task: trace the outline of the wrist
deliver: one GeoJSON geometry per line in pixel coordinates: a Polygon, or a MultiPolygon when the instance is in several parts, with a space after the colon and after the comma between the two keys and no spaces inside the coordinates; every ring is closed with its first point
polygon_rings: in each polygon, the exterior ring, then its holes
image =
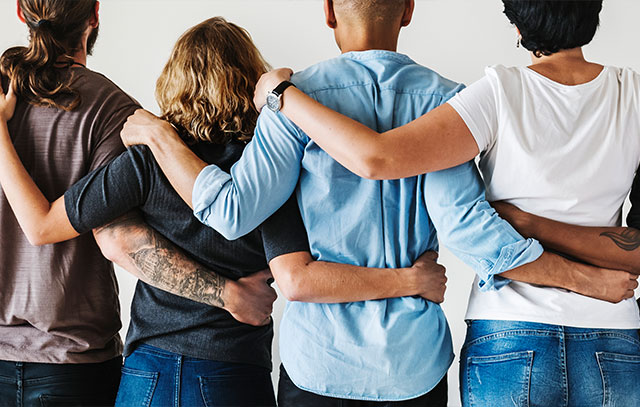
{"type": "Polygon", "coordinates": [[[222,285],[222,289],[220,295],[220,303],[211,305],[221,308],[231,313],[234,313],[236,309],[236,300],[238,297],[238,292],[240,289],[239,285],[236,281],[224,278],[220,276],[220,284],[222,285]]]}
{"type": "Polygon", "coordinates": [[[421,276],[425,273],[419,271],[416,267],[413,266],[406,268],[395,269],[399,279],[399,282],[396,286],[399,288],[395,294],[396,297],[407,296],[416,296],[421,294],[421,276]]]}
{"type": "Polygon", "coordinates": [[[167,121],[159,119],[156,131],[144,134],[144,144],[148,145],[154,152],[161,152],[166,149],[173,142],[181,140],[174,126],[167,121]]]}

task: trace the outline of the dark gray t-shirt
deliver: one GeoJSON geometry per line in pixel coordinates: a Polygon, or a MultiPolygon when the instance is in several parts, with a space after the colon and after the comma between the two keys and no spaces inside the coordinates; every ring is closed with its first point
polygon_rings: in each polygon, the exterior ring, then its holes
{"type": "MultiPolygon", "coordinates": [[[[35,247],[30,244],[23,233],[3,193],[0,189],[0,360],[48,363],[93,363],[105,361],[121,354],[122,343],[118,334],[121,327],[117,286],[111,263],[103,257],[91,233],[66,242],[35,247]]],[[[14,146],[25,167],[48,200],[54,201],[84,175],[108,162],[124,151],[119,135],[125,121],[139,106],[133,99],[102,75],[84,68],[73,68],[74,76],[71,87],[80,93],[81,103],[78,108],[70,112],[53,108],[33,106],[19,100],[14,117],[8,124],[14,146]]]]}
{"type": "MultiPolygon", "coordinates": [[[[172,187],[147,146],[134,146],[106,166],[88,175],[70,189],[65,195],[66,210],[71,223],[78,232],[83,233],[107,222],[135,208],[139,208],[148,224],[206,267],[234,280],[267,268],[267,261],[282,254],[309,250],[306,233],[294,197],[255,231],[237,240],[229,241],[212,229],[200,223],[172,187]]],[[[254,327],[240,323],[224,310],[195,302],[166,292],[139,281],[136,288],[131,310],[131,322],[125,346],[125,356],[129,355],[139,343],[144,343],[177,353],[198,358],[227,362],[254,364],[271,368],[271,345],[274,326],[254,327]]],[[[206,162],[212,163],[227,171],[241,156],[245,143],[233,142],[226,145],[199,143],[190,148],[206,162]]]]}

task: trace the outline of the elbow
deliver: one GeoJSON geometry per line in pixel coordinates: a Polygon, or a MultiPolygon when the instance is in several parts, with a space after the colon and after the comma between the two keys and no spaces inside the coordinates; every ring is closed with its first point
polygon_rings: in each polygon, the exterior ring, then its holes
{"type": "Polygon", "coordinates": [[[363,157],[359,158],[354,173],[362,178],[374,180],[380,180],[389,179],[388,169],[389,165],[387,158],[374,153],[363,157]]]}
{"type": "Polygon", "coordinates": [[[41,246],[54,243],[58,243],[50,238],[44,230],[39,230],[34,232],[26,232],[25,234],[27,239],[31,245],[36,246],[41,246]]]}
{"type": "Polygon", "coordinates": [[[276,280],[279,290],[287,300],[293,302],[304,302],[307,296],[304,291],[304,287],[300,279],[295,277],[296,273],[293,270],[287,269],[276,274],[276,280]]]}
{"type": "Polygon", "coordinates": [[[245,231],[239,221],[239,215],[232,218],[212,219],[209,217],[210,211],[194,211],[194,216],[204,225],[212,228],[227,240],[231,241],[236,240],[252,231],[254,229],[247,230],[245,231]]]}
{"type": "Polygon", "coordinates": [[[123,239],[117,239],[113,236],[107,233],[94,232],[94,236],[95,240],[99,247],[104,257],[114,263],[119,264],[121,262],[126,249],[124,246],[123,239]]]}

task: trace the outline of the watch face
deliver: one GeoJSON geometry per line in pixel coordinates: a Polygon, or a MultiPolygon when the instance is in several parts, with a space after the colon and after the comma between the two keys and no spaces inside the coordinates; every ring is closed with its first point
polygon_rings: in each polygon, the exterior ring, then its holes
{"type": "Polygon", "coordinates": [[[280,109],[280,97],[270,92],[267,96],[266,100],[266,104],[269,109],[277,113],[280,109]]]}

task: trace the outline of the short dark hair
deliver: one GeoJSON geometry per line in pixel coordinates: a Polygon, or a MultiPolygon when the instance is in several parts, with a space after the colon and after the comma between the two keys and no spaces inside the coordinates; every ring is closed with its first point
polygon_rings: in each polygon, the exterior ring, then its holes
{"type": "Polygon", "coordinates": [[[583,46],[591,42],[599,25],[599,14],[602,8],[603,0],[580,0],[576,1],[558,0],[503,0],[505,14],[512,24],[516,25],[522,36],[522,45],[537,56],[550,55],[564,49],[571,49],[583,46]]]}

